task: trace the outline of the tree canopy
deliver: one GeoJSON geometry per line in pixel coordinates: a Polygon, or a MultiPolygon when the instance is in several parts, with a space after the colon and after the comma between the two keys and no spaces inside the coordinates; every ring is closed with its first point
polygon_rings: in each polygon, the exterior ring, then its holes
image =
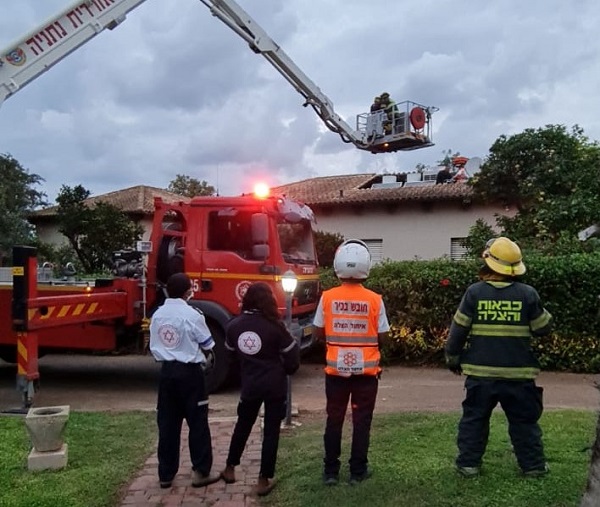
{"type": "Polygon", "coordinates": [[[582,249],[577,239],[577,233],[600,220],[600,146],[586,137],[580,127],[574,125],[570,130],[562,125],[548,125],[543,128],[529,129],[512,136],[500,136],[491,147],[489,157],[482,166],[480,172],[471,181],[476,195],[485,201],[495,201],[516,209],[516,215],[498,218],[498,224],[508,236],[524,245],[546,253],[557,253],[582,249]]]}
{"type": "Polygon", "coordinates": [[[175,179],[170,182],[167,190],[174,193],[187,197],[204,196],[209,196],[213,195],[217,192],[214,187],[208,184],[208,182],[204,180],[201,181],[187,175],[177,174],[175,179]]]}
{"type": "Polygon", "coordinates": [[[0,265],[10,256],[12,248],[15,244],[30,244],[34,238],[33,229],[27,220],[27,214],[39,206],[46,204],[46,193],[36,189],[44,180],[41,176],[31,173],[9,154],[0,155],[0,265]]]}
{"type": "Polygon", "coordinates": [[[59,230],[68,240],[86,273],[97,273],[105,270],[111,266],[112,252],[125,248],[132,247],[135,241],[141,238],[143,231],[142,227],[130,220],[124,212],[113,205],[103,202],[98,202],[91,206],[84,202],[91,195],[89,191],[80,185],[73,187],[63,185],[56,200],[58,205],[57,218],[59,230]]]}

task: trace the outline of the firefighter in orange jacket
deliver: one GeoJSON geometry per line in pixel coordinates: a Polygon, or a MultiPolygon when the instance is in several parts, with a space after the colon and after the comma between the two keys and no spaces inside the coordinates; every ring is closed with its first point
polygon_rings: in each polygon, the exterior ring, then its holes
{"type": "Polygon", "coordinates": [[[326,403],[327,419],[324,437],[325,450],[323,480],[327,486],[336,485],[339,481],[342,429],[349,399],[351,402],[353,426],[351,453],[349,461],[351,486],[360,482],[371,476],[367,458],[371,425],[378,387],[378,381],[381,371],[379,346],[390,328],[381,296],[363,287],[362,283],[368,276],[372,264],[368,247],[361,240],[347,240],[337,249],[334,260],[334,270],[342,285],[323,292],[314,319],[314,333],[317,340],[325,339],[327,348],[325,373],[326,403]]]}

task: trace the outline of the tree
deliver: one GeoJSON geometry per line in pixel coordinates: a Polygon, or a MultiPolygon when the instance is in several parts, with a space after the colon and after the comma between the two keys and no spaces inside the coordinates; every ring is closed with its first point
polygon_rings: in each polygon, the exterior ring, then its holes
{"type": "Polygon", "coordinates": [[[503,135],[492,145],[489,156],[479,172],[471,181],[476,197],[485,201],[495,201],[516,208],[517,213],[511,217],[499,217],[498,222],[504,233],[524,246],[546,253],[553,253],[577,250],[584,248],[577,240],[577,232],[600,220],[600,147],[597,142],[590,142],[579,127],[575,126],[569,131],[563,125],[549,125],[544,128],[528,129],[521,133],[508,137],[503,135]]]}
{"type": "Polygon", "coordinates": [[[338,233],[331,233],[320,231],[315,231],[314,237],[315,241],[315,247],[317,254],[319,265],[322,267],[332,267],[336,249],[344,241],[344,237],[338,233]]]}
{"type": "Polygon", "coordinates": [[[215,195],[216,191],[214,187],[208,184],[208,182],[204,180],[201,181],[186,175],[177,174],[175,179],[170,182],[167,190],[174,193],[187,197],[204,196],[208,196],[215,195]]]}
{"type": "Polygon", "coordinates": [[[143,232],[142,227],[131,220],[118,208],[108,203],[98,202],[92,207],[87,205],[85,201],[90,195],[89,191],[79,184],[73,188],[63,185],[56,200],[58,207],[57,217],[60,231],[68,240],[87,274],[97,273],[110,268],[112,252],[130,247],[140,238],[143,232]]]}
{"type": "Polygon", "coordinates": [[[34,188],[45,180],[38,175],[30,172],[10,155],[0,155],[0,266],[11,254],[12,247],[16,244],[30,244],[35,238],[33,227],[27,222],[27,214],[39,206],[45,205],[46,194],[34,188]]]}
{"type": "Polygon", "coordinates": [[[460,152],[458,152],[452,153],[452,149],[446,149],[448,150],[443,150],[442,153],[444,156],[441,160],[437,161],[438,165],[441,166],[452,167],[452,159],[455,157],[460,156],[460,152]]]}
{"type": "Polygon", "coordinates": [[[480,218],[476,220],[474,225],[470,227],[468,236],[464,241],[464,246],[467,251],[467,256],[473,258],[479,258],[484,250],[487,242],[491,239],[498,236],[497,234],[490,225],[486,223],[483,219],[480,218]]]}

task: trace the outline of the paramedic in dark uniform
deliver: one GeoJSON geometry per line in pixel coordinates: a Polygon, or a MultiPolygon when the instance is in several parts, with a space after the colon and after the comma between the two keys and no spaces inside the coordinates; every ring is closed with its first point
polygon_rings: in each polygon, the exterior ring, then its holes
{"type": "Polygon", "coordinates": [[[526,271],[519,246],[505,236],[489,240],[482,255],[484,263],[479,272],[480,281],[469,286],[454,316],[445,348],[447,365],[454,373],[467,375],[465,383],[466,397],[462,405],[463,411],[458,430],[458,456],[456,460],[457,471],[466,478],[479,476],[482,459],[488,442],[490,416],[498,402],[507,416],[510,439],[523,476],[538,477],[548,472],[543,450],[542,433],[538,421],[543,411],[542,388],[536,386],[535,379],[541,368],[531,346],[531,336],[542,336],[551,332],[552,316],[543,306],[536,289],[517,280],[526,271]]]}
{"type": "Polygon", "coordinates": [[[239,358],[241,373],[241,391],[237,411],[238,417],[231,440],[226,466],[220,475],[227,484],[235,482],[235,466],[240,465],[240,459],[253,426],[257,418],[260,407],[264,402],[264,426],[260,468],[258,480],[254,492],[259,496],[264,496],[271,492],[275,484],[274,478],[281,422],[286,412],[287,376],[295,373],[300,363],[299,344],[290,334],[280,318],[277,302],[269,285],[259,282],[249,287],[242,300],[242,313],[228,324],[226,332],[226,348],[239,358]]]}
{"type": "Polygon", "coordinates": [[[157,410],[157,420],[159,433],[158,450],[158,474],[161,488],[170,488],[179,468],[181,431],[184,418],[187,422],[189,429],[189,447],[192,466],[192,486],[197,487],[208,485],[219,480],[219,475],[210,475],[213,459],[211,437],[208,420],[208,397],[203,368],[206,359],[202,350],[208,351],[214,347],[214,342],[203,315],[199,311],[188,305],[187,301],[192,295],[190,278],[184,273],[178,273],[169,277],[167,284],[168,297],[162,306],[158,308],[152,317],[150,327],[150,349],[155,359],[162,363],[159,382],[157,410]]]}
{"type": "Polygon", "coordinates": [[[371,426],[378,388],[378,381],[380,374],[380,345],[390,329],[382,297],[361,284],[368,276],[371,266],[371,257],[367,245],[359,240],[346,240],[336,251],[334,259],[334,271],[343,284],[323,292],[314,319],[314,335],[317,340],[326,340],[326,357],[325,378],[327,420],[324,436],[325,451],[323,481],[326,486],[335,486],[339,480],[342,430],[349,400],[351,405],[353,426],[351,452],[349,461],[350,473],[350,485],[358,484],[372,475],[368,465],[368,454],[371,426]]]}

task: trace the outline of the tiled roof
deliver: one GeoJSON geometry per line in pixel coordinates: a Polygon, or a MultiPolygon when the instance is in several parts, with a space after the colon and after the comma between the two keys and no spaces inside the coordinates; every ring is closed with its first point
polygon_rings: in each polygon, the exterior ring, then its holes
{"type": "Polygon", "coordinates": [[[472,197],[472,190],[470,186],[461,183],[437,185],[429,184],[370,188],[373,183],[379,181],[379,177],[375,173],[322,177],[313,178],[272,188],[273,194],[284,194],[291,198],[305,203],[309,205],[333,205],[358,204],[391,203],[405,201],[427,201],[460,200],[472,197]]]}
{"type": "MultiPolygon", "coordinates": [[[[120,208],[123,212],[131,214],[142,214],[151,215],[154,210],[154,197],[161,197],[164,201],[169,202],[183,201],[187,203],[190,199],[156,187],[141,185],[136,186],[88,198],[84,201],[86,205],[91,206],[100,201],[120,208]]],[[[55,216],[59,206],[54,206],[33,212],[30,217],[34,219],[38,217],[55,216]]]]}

